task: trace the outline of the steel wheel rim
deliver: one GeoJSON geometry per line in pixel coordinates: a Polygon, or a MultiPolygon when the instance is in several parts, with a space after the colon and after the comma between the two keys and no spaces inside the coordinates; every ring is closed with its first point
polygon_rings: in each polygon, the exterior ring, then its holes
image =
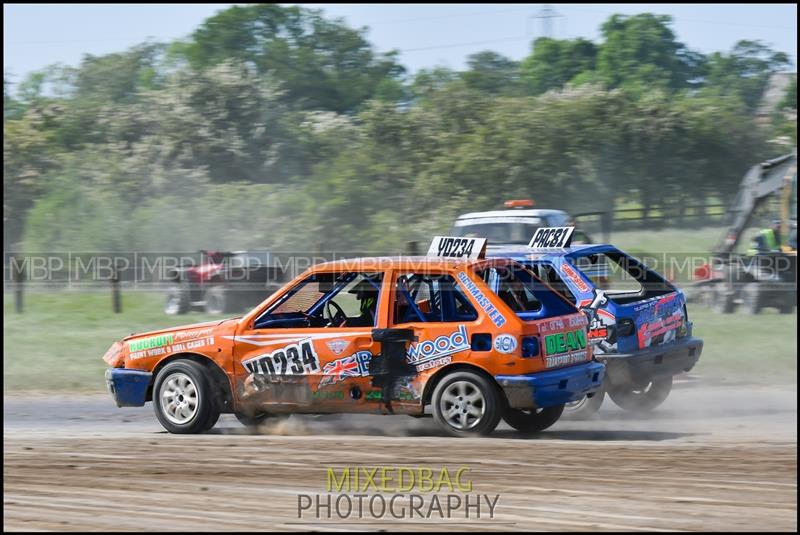
{"type": "Polygon", "coordinates": [[[161,401],[162,412],[169,421],[175,424],[182,425],[187,423],[193,419],[198,412],[199,404],[199,393],[197,387],[189,376],[184,373],[176,373],[171,375],[162,383],[159,394],[161,401]]]}
{"type": "Polygon", "coordinates": [[[580,410],[583,406],[587,404],[589,399],[585,394],[583,397],[578,400],[566,403],[564,408],[567,410],[580,410]]]}
{"type": "Polygon", "coordinates": [[[440,399],[440,411],[448,425],[459,430],[465,430],[473,428],[481,422],[486,410],[486,401],[480,389],[473,383],[466,381],[455,381],[446,387],[440,399]]]}

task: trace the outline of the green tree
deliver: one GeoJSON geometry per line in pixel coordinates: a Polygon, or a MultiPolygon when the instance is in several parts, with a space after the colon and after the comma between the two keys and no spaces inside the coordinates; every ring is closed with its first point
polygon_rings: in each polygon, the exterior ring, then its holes
{"type": "Polygon", "coordinates": [[[592,42],[580,38],[572,40],[558,40],[550,38],[539,38],[532,44],[532,53],[523,60],[521,66],[521,76],[530,95],[538,95],[552,89],[559,89],[580,74],[594,71],[596,63],[597,48],[592,42]]]}
{"type": "Polygon", "coordinates": [[[403,74],[404,70],[395,60],[396,53],[375,54],[372,46],[364,37],[365,29],[351,29],[340,19],[325,19],[319,11],[294,6],[285,7],[274,4],[258,4],[245,6],[235,6],[220,12],[206,20],[192,35],[188,42],[173,46],[173,53],[185,57],[196,69],[203,69],[230,59],[240,60],[262,74],[268,73],[284,87],[286,99],[306,109],[321,109],[339,112],[353,111],[363,102],[374,95],[386,78],[393,79],[403,74]]]}
{"type": "Polygon", "coordinates": [[[518,92],[519,82],[519,63],[493,51],[482,51],[469,56],[467,60],[468,70],[460,74],[468,87],[489,93],[510,95],[518,92]]]}
{"type": "Polygon", "coordinates": [[[672,91],[697,85],[704,71],[704,56],[691,51],[682,43],[678,41],[675,35],[669,27],[673,19],[668,16],[646,13],[631,16],[619,15],[612,15],[601,27],[604,41],[600,47],[597,58],[597,69],[599,77],[609,88],[624,87],[641,92],[657,88],[672,91]]]}
{"type": "Polygon", "coordinates": [[[706,85],[709,89],[717,94],[726,95],[735,95],[742,99],[750,110],[755,110],[761,100],[771,75],[790,66],[791,62],[785,53],[775,51],[759,41],[742,40],[736,43],[728,54],[716,52],[709,56],[709,67],[706,85]]]}

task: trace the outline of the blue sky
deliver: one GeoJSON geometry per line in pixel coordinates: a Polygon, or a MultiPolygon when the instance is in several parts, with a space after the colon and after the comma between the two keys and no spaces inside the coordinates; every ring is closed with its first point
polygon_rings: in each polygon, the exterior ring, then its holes
{"type": "MultiPolygon", "coordinates": [[[[401,49],[400,62],[413,71],[438,65],[459,69],[464,67],[467,55],[481,50],[490,49],[519,60],[529,53],[530,42],[544,31],[541,20],[534,18],[543,4],[301,4],[322,10],[331,17],[343,17],[353,27],[369,26],[368,38],[381,51],[401,49]]],[[[119,51],[150,38],[165,41],[186,36],[208,16],[233,4],[67,5],[12,5],[4,4],[4,72],[13,73],[12,81],[18,81],[29,72],[57,62],[77,66],[84,54],[102,54],[119,51]]],[[[739,39],[760,39],[789,54],[795,63],[797,55],[797,4],[550,4],[560,16],[553,19],[552,34],[559,38],[582,37],[598,41],[600,24],[613,13],[630,14],[648,12],[673,15],[676,35],[691,48],[704,53],[729,49],[739,39]]]]}

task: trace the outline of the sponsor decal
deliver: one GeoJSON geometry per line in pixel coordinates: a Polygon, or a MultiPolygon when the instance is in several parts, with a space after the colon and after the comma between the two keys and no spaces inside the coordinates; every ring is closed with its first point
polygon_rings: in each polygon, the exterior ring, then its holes
{"type": "Polygon", "coordinates": [[[561,248],[565,248],[569,246],[574,231],[574,227],[542,227],[536,231],[528,246],[531,248],[542,248],[546,249],[561,248]]]}
{"type": "Polygon", "coordinates": [[[546,367],[549,368],[560,367],[578,363],[585,361],[587,356],[586,351],[579,352],[565,355],[546,357],[546,367]]]}
{"type": "MultiPolygon", "coordinates": [[[[452,334],[439,336],[433,340],[425,340],[411,345],[407,353],[407,363],[417,366],[417,371],[421,370],[420,366],[436,360],[470,348],[465,326],[461,325],[452,334]]],[[[427,369],[426,366],[421,369],[427,369]]]]}
{"type": "Polygon", "coordinates": [[[545,351],[546,355],[550,355],[569,352],[586,349],[586,336],[584,330],[574,330],[545,336],[545,351]]]}
{"type": "Polygon", "coordinates": [[[173,345],[165,347],[156,347],[151,349],[131,352],[128,357],[131,360],[135,360],[147,357],[152,357],[169,353],[173,353],[199,349],[205,347],[214,345],[214,336],[197,340],[191,340],[179,343],[174,343],[173,345]]]}
{"type": "Polygon", "coordinates": [[[492,321],[497,327],[501,327],[506,323],[506,319],[502,314],[481,291],[473,281],[469,278],[467,274],[463,272],[459,272],[457,276],[460,282],[464,285],[468,292],[477,302],[480,307],[485,311],[492,321]]]}
{"type": "Polygon", "coordinates": [[[319,383],[318,388],[340,382],[351,377],[361,377],[369,375],[369,363],[372,357],[371,351],[360,351],[352,355],[335,360],[325,365],[322,372],[324,375],[319,383]]]}
{"type": "Polygon", "coordinates": [[[175,334],[174,338],[176,342],[179,341],[195,339],[209,336],[213,334],[213,328],[210,327],[201,329],[185,331],[180,331],[175,334]]]}
{"type": "Polygon", "coordinates": [[[659,346],[672,341],[676,338],[677,332],[683,325],[683,315],[682,311],[676,311],[666,318],[658,319],[652,322],[642,324],[637,333],[639,345],[640,348],[650,347],[656,338],[663,335],[663,339],[659,341],[655,340],[659,346]]]}
{"type": "Polygon", "coordinates": [[[581,293],[585,293],[591,291],[588,285],[577,272],[572,266],[565,262],[561,264],[560,269],[564,275],[581,293]]]}
{"type": "Polygon", "coordinates": [[[319,390],[312,393],[312,397],[315,399],[329,400],[338,399],[344,399],[344,393],[341,391],[319,391],[319,390]]]}
{"type": "Polygon", "coordinates": [[[127,342],[129,351],[133,352],[170,345],[174,343],[174,337],[172,333],[168,334],[133,340],[127,342]]]}
{"type": "Polygon", "coordinates": [[[335,355],[340,355],[345,349],[349,345],[349,341],[341,339],[332,340],[325,343],[331,350],[335,355]]]}
{"type": "Polygon", "coordinates": [[[283,375],[297,375],[317,373],[320,369],[319,358],[314,348],[311,338],[307,338],[298,342],[275,350],[269,353],[253,357],[242,362],[243,366],[252,374],[283,375]]]}
{"type": "Polygon", "coordinates": [[[494,346],[495,350],[501,353],[505,354],[509,354],[516,350],[517,346],[517,341],[516,337],[508,334],[501,334],[496,336],[494,340],[494,346]]]}
{"type": "Polygon", "coordinates": [[[473,259],[480,258],[484,251],[487,239],[483,238],[472,238],[454,237],[436,236],[432,241],[426,256],[449,258],[462,258],[473,259]]]}
{"type": "Polygon", "coordinates": [[[452,357],[449,356],[425,362],[416,366],[417,371],[420,372],[426,370],[440,367],[448,364],[452,361],[452,357]]]}
{"type": "Polygon", "coordinates": [[[544,337],[545,343],[545,359],[547,368],[560,367],[585,361],[588,357],[586,335],[582,329],[548,335],[544,337]]]}

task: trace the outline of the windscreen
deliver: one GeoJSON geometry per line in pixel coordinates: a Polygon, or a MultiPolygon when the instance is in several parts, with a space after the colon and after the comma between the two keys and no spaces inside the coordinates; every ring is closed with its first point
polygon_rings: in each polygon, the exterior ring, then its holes
{"type": "Polygon", "coordinates": [[[516,217],[514,218],[479,218],[460,220],[455,223],[450,235],[460,237],[471,237],[486,238],[489,244],[504,244],[527,245],[536,231],[542,224],[541,219],[537,217],[516,217]]]}

